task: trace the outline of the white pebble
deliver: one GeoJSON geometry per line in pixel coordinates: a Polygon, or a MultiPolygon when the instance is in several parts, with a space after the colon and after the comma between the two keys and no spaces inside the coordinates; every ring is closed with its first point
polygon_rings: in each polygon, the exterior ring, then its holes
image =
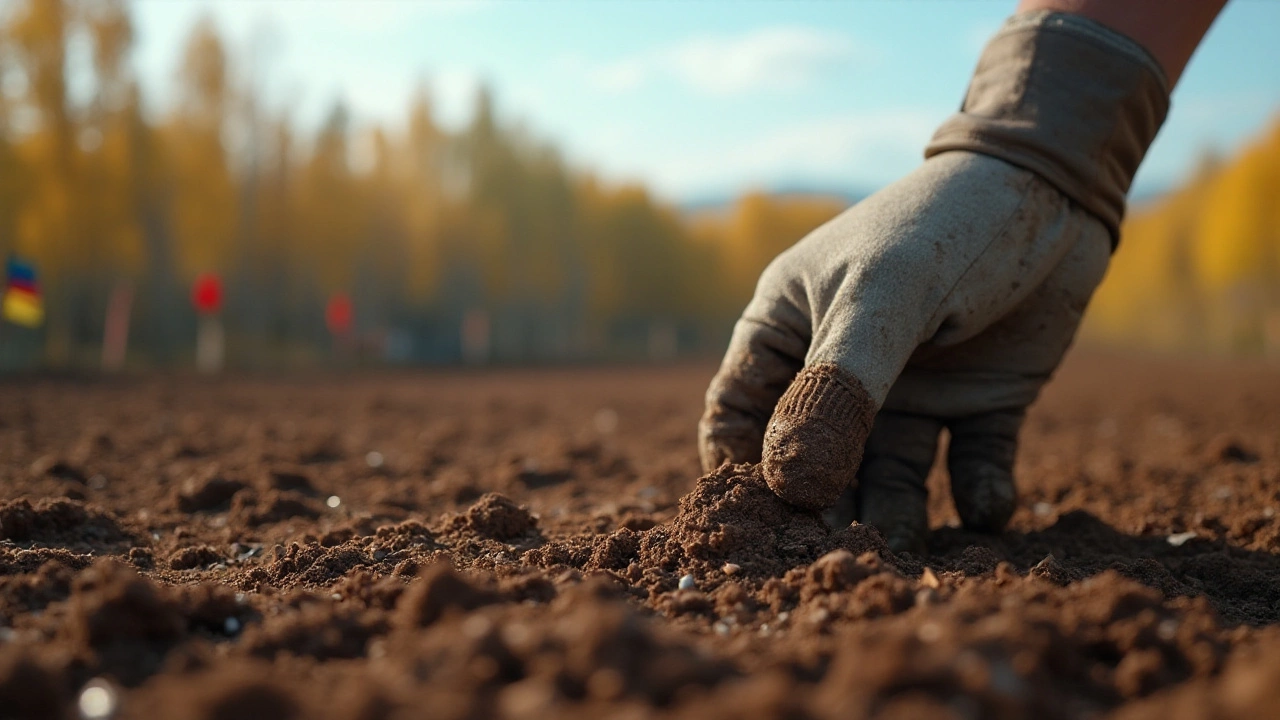
{"type": "Polygon", "coordinates": [[[236,617],[229,617],[224,620],[223,628],[226,635],[235,635],[241,630],[241,622],[236,617]]]}
{"type": "Polygon", "coordinates": [[[83,688],[78,698],[78,707],[81,718],[85,720],[104,720],[113,716],[117,708],[117,694],[115,690],[107,681],[100,679],[93,679],[83,688]]]}
{"type": "Polygon", "coordinates": [[[739,565],[732,563],[726,563],[722,568],[723,573],[730,576],[738,574],[741,570],[741,567],[739,565]]]}
{"type": "Polygon", "coordinates": [[[727,623],[723,621],[718,621],[712,626],[716,634],[724,636],[729,634],[731,629],[727,623]]]}
{"type": "Polygon", "coordinates": [[[385,461],[383,454],[377,451],[371,451],[366,454],[365,460],[368,467],[376,469],[382,467],[385,461]]]}
{"type": "Polygon", "coordinates": [[[1052,514],[1054,508],[1050,503],[1041,501],[1042,502],[1036,502],[1033,506],[1033,512],[1038,516],[1043,517],[1052,514]]]}
{"type": "Polygon", "coordinates": [[[695,577],[691,574],[686,574],[680,578],[678,585],[679,590],[689,590],[695,588],[695,577]]]}
{"type": "Polygon", "coordinates": [[[596,413],[593,419],[593,423],[597,431],[601,434],[612,434],[617,428],[619,419],[617,412],[609,408],[603,408],[596,413]]]}
{"type": "Polygon", "coordinates": [[[1197,537],[1197,533],[1188,531],[1188,532],[1170,534],[1166,539],[1169,545],[1176,547],[1179,547],[1183,545],[1191,539],[1197,537]]]}
{"type": "Polygon", "coordinates": [[[340,506],[341,500],[339,496],[333,495],[328,497],[326,501],[326,505],[330,508],[336,508],[340,506]]]}

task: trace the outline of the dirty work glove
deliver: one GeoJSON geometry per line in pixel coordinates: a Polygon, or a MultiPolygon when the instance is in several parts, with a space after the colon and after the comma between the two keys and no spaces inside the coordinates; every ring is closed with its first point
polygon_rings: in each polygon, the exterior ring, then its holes
{"type": "Polygon", "coordinates": [[[762,274],[755,295],[737,324],[721,368],[710,385],[698,437],[703,466],[759,460],[770,488],[788,502],[810,509],[828,509],[850,488],[868,446],[859,513],[901,548],[918,547],[923,537],[923,483],[941,427],[951,428],[953,491],[965,522],[992,530],[1002,526],[1012,509],[1011,465],[1021,416],[1062,356],[1114,247],[1129,185],[1168,108],[1168,85],[1156,60],[1130,39],[1077,15],[1039,12],[1016,15],[991,39],[980,60],[961,111],[944,123],[926,148],[926,161],[909,175],[846,211],[779,256],[762,274]]]}

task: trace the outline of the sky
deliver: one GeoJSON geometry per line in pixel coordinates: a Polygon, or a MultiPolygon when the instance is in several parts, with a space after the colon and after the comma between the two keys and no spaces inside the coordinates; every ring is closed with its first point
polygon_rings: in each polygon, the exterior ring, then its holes
{"type": "MultiPolygon", "coordinates": [[[[271,106],[288,113],[305,130],[314,130],[339,98],[347,104],[357,124],[403,127],[410,98],[418,87],[428,87],[440,122],[451,129],[465,125],[480,85],[492,88],[500,115],[559,147],[571,163],[613,181],[640,181],[671,202],[690,203],[731,196],[748,189],[810,189],[861,195],[912,170],[934,128],[958,107],[982,45],[1014,7],[1014,0],[178,0],[135,0],[136,62],[154,112],[163,113],[175,91],[174,71],[193,23],[210,15],[240,64],[234,71],[255,78],[271,106]]],[[[1280,112],[1280,1],[1231,0],[1175,90],[1172,112],[1134,183],[1135,197],[1176,186],[1209,150],[1227,155],[1263,131],[1280,112]]]]}

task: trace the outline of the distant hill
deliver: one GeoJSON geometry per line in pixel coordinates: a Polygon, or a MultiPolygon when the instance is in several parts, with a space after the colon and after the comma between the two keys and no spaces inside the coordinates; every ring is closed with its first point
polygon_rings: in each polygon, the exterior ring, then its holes
{"type": "MultiPolygon", "coordinates": [[[[774,198],[807,198],[827,200],[847,206],[852,205],[869,195],[869,191],[801,183],[781,183],[764,188],[761,192],[774,198]]],[[[712,214],[729,212],[743,193],[727,193],[695,196],[680,202],[677,206],[681,213],[687,215],[712,214]]]]}

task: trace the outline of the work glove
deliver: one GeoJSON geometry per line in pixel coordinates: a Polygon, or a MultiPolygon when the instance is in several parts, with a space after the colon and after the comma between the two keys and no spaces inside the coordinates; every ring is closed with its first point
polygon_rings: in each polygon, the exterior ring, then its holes
{"type": "Polygon", "coordinates": [[[954,501],[965,526],[998,532],[1016,504],[1012,468],[1022,416],[1061,359],[1114,248],[1130,182],[1168,110],[1168,86],[1159,64],[1135,42],[1088,19],[1069,14],[1038,12],[1011,17],[984,50],[961,111],[943,123],[926,149],[925,162],[909,175],[844,212],[783,253],[764,271],[709,390],[699,430],[699,448],[705,470],[730,462],[760,462],[767,484],[784,500],[809,510],[828,510],[842,497],[856,499],[857,518],[878,527],[895,550],[919,550],[927,530],[925,483],[943,427],[951,432],[948,460],[954,501]]]}

